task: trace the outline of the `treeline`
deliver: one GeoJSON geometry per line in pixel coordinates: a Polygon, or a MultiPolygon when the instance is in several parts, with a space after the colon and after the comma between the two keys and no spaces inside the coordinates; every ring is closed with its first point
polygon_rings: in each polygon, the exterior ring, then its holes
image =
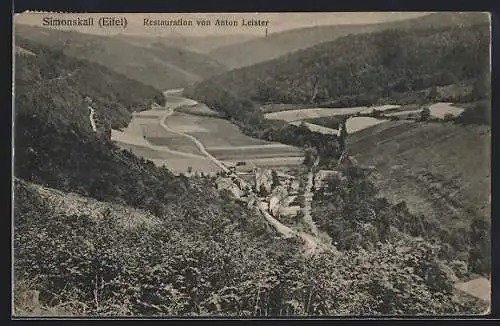
{"type": "MultiPolygon", "coordinates": [[[[487,23],[469,27],[430,28],[411,30],[392,30],[344,37],[332,42],[325,43],[256,65],[234,70],[208,79],[187,90],[187,96],[202,100],[208,98],[217,103],[221,88],[236,98],[245,99],[263,104],[268,103],[297,103],[339,106],[359,106],[379,104],[409,94],[439,86],[462,84],[473,86],[474,90],[469,94],[460,96],[456,101],[472,101],[481,99],[487,96],[489,91],[489,56],[490,32],[487,23]]],[[[428,91],[427,100],[432,100],[433,93],[428,91]]]]}
{"type": "Polygon", "coordinates": [[[113,128],[125,127],[131,119],[131,112],[149,109],[152,103],[164,104],[164,95],[154,88],[137,82],[97,64],[69,57],[58,50],[54,51],[35,42],[17,37],[15,44],[36,54],[34,55],[16,56],[15,74],[16,86],[16,113],[35,112],[46,120],[67,124],[71,121],[79,124],[81,128],[90,130],[89,111],[85,98],[90,97],[95,104],[96,116],[103,124],[108,124],[113,128]]]}

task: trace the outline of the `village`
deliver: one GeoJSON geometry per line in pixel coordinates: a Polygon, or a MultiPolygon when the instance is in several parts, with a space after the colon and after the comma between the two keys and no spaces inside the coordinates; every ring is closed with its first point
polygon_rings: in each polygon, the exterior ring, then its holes
{"type": "Polygon", "coordinates": [[[286,169],[272,169],[260,168],[256,166],[251,162],[239,162],[230,168],[231,173],[226,173],[222,172],[217,175],[215,182],[219,191],[226,191],[235,199],[248,203],[248,206],[252,205],[249,194],[252,192],[256,194],[260,202],[266,206],[267,210],[271,215],[279,220],[296,218],[305,214],[306,201],[312,201],[312,195],[319,191],[323,191],[327,188],[328,180],[334,177],[342,177],[338,171],[330,170],[320,170],[314,173],[311,171],[308,172],[313,174],[313,178],[307,178],[308,174],[305,170],[298,174],[296,170],[290,171],[286,169]],[[241,183],[242,179],[246,184],[241,183]]]}

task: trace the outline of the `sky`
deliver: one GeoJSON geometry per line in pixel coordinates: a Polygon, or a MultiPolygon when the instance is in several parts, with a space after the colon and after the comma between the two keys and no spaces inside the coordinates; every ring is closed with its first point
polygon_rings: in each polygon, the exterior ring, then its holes
{"type": "Polygon", "coordinates": [[[102,35],[127,34],[149,36],[164,36],[180,34],[186,36],[205,36],[227,34],[249,34],[262,35],[266,31],[266,26],[242,26],[242,19],[249,20],[269,20],[267,28],[269,34],[298,28],[327,25],[364,24],[379,23],[413,18],[429,14],[424,12],[331,12],[299,13],[180,13],[170,13],[166,14],[158,13],[133,13],[129,14],[117,13],[108,14],[102,13],[70,13],[68,14],[27,12],[15,15],[14,20],[15,24],[19,23],[38,26],[42,26],[42,21],[44,17],[71,19],[94,17],[94,27],[48,27],[56,29],[69,30],[102,35]],[[193,21],[193,26],[166,26],[160,27],[144,26],[145,18],[149,19],[174,20],[181,19],[193,21]],[[127,28],[115,27],[99,27],[97,23],[99,18],[109,16],[127,18],[127,28]],[[223,20],[228,19],[237,21],[239,26],[214,26],[217,19],[223,20]],[[212,24],[208,27],[197,26],[196,20],[210,20],[212,24]]]}

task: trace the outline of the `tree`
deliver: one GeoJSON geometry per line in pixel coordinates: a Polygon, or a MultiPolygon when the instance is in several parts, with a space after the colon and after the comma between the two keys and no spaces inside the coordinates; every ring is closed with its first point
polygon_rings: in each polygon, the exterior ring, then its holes
{"type": "Polygon", "coordinates": [[[427,121],[430,117],[431,113],[429,108],[428,107],[424,107],[421,112],[420,117],[420,121],[427,121]]]}
{"type": "Polygon", "coordinates": [[[274,170],[271,171],[272,179],[272,189],[276,188],[277,186],[281,185],[281,183],[278,176],[276,171],[274,170]]]}
{"type": "Polygon", "coordinates": [[[491,271],[491,256],[490,233],[491,227],[489,221],[483,218],[475,218],[471,224],[470,238],[471,244],[471,248],[469,252],[469,269],[473,272],[481,274],[489,274],[491,271]]]}

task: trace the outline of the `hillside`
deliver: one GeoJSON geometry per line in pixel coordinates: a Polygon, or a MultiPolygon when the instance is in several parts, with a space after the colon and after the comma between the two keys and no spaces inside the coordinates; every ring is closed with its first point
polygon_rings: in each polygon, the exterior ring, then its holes
{"type": "Polygon", "coordinates": [[[203,37],[191,36],[184,36],[179,34],[179,35],[152,37],[154,36],[124,35],[116,36],[120,39],[137,45],[146,46],[150,46],[155,43],[159,43],[165,46],[178,48],[199,53],[206,54],[220,47],[227,46],[231,46],[251,40],[258,36],[247,34],[208,35],[203,37]]]}
{"type": "Polygon", "coordinates": [[[15,73],[16,77],[16,116],[26,116],[36,112],[38,116],[48,122],[57,122],[66,125],[70,123],[78,125],[79,129],[90,131],[89,112],[88,104],[86,97],[90,98],[96,111],[96,115],[102,124],[115,128],[125,127],[130,120],[132,111],[139,111],[147,109],[154,103],[163,104],[164,100],[163,94],[152,87],[137,82],[97,64],[69,57],[56,50],[52,50],[37,43],[21,38],[16,38],[16,47],[24,49],[16,57],[15,73]],[[22,55],[29,52],[33,55],[22,55]]]}
{"type": "MultiPolygon", "coordinates": [[[[488,25],[476,25],[472,27],[431,28],[415,30],[395,30],[344,37],[332,42],[325,43],[276,59],[252,66],[234,70],[206,80],[187,90],[185,94],[201,101],[214,103],[218,102],[216,88],[222,88],[234,98],[245,98],[262,104],[269,103],[313,103],[338,106],[358,106],[379,104],[403,97],[407,103],[421,100],[414,92],[440,86],[464,83],[473,86],[473,91],[459,97],[450,96],[449,101],[468,101],[486,97],[489,81],[489,42],[490,34],[488,25]]],[[[433,100],[431,91],[425,94],[428,101],[433,100]]]]}
{"type": "Polygon", "coordinates": [[[260,37],[241,43],[222,46],[210,52],[211,57],[225,64],[231,68],[237,68],[254,64],[276,58],[295,51],[313,46],[320,43],[332,41],[344,36],[352,36],[358,34],[380,31],[390,29],[411,29],[432,27],[433,28],[438,28],[450,26],[469,26],[478,23],[488,23],[488,15],[480,13],[434,13],[422,17],[405,20],[378,24],[356,25],[343,25],[321,26],[297,29],[268,35],[267,37],[260,37]]]}
{"type": "MultiPolygon", "coordinates": [[[[431,28],[415,30],[394,30],[344,37],[332,42],[328,42],[253,66],[234,70],[208,79],[184,90],[184,95],[207,105],[237,123],[245,133],[255,137],[301,147],[316,146],[325,164],[338,156],[335,136],[329,137],[281,122],[264,119],[262,106],[269,107],[268,103],[275,103],[280,107],[299,109],[302,103],[305,108],[318,107],[352,107],[391,104],[425,104],[438,102],[487,102],[490,95],[489,56],[490,33],[488,25],[477,25],[470,27],[431,28]]],[[[484,121],[490,108],[483,105],[476,115],[476,109],[472,107],[466,112],[469,117],[484,121]]]]}
{"type": "Polygon", "coordinates": [[[489,126],[473,125],[464,126],[451,123],[420,123],[389,122],[363,130],[348,137],[348,147],[352,155],[364,166],[375,166],[376,172],[372,176],[384,196],[394,202],[404,200],[412,212],[440,220],[443,226],[461,226],[462,217],[472,218],[476,216],[488,218],[491,214],[490,207],[491,180],[490,147],[491,132],[489,126]]]}
{"type": "Polygon", "coordinates": [[[61,31],[18,24],[14,27],[16,37],[24,38],[44,45],[54,50],[60,50],[66,55],[95,62],[143,83],[161,90],[179,87],[195,82],[227,70],[224,65],[215,61],[204,55],[179,48],[163,45],[151,47],[147,47],[136,45],[123,41],[116,37],[107,37],[67,31],[61,31]]]}

